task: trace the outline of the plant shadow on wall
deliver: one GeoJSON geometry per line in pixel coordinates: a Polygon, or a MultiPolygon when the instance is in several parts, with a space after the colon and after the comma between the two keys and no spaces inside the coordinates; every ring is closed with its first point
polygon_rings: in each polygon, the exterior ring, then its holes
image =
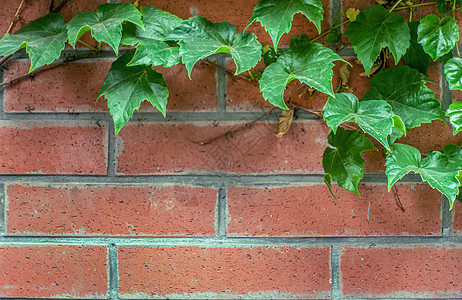
{"type": "MultiPolygon", "coordinates": [[[[462,90],[462,60],[458,49],[459,29],[455,17],[462,5],[462,0],[439,0],[435,2],[413,1],[380,1],[360,11],[354,8],[346,10],[346,20],[333,25],[328,31],[320,32],[324,9],[320,0],[260,0],[254,9],[247,26],[259,21],[271,38],[273,46],[259,44],[254,33],[236,31],[236,26],[229,23],[214,23],[201,16],[195,16],[185,20],[155,7],[138,7],[138,3],[102,4],[94,11],[86,11],[78,14],[65,25],[63,15],[52,13],[31,22],[12,34],[8,33],[0,40],[0,53],[3,63],[16,52],[25,48],[30,58],[30,73],[2,84],[7,85],[85,56],[69,59],[56,63],[67,43],[74,47],[78,44],[86,46],[94,52],[100,51],[102,43],[107,43],[118,55],[120,44],[127,49],[112,65],[99,94],[107,99],[117,135],[143,101],[147,100],[165,116],[169,90],[162,74],[152,68],[158,66],[166,68],[183,63],[190,77],[192,69],[200,61],[224,69],[205,58],[218,53],[225,53],[233,59],[236,67],[235,77],[258,84],[263,98],[273,105],[273,109],[249,123],[232,128],[224,134],[199,143],[203,145],[213,144],[217,139],[235,137],[278,108],[282,109],[277,127],[277,135],[281,137],[290,130],[295,110],[304,110],[323,120],[331,130],[322,160],[325,172],[325,181],[331,191],[331,180],[336,181],[338,185],[359,195],[358,184],[365,172],[363,152],[378,150],[371,139],[382,149],[386,156],[386,172],[389,191],[406,173],[415,172],[426,182],[446,196],[452,209],[455,199],[461,200],[462,164],[462,150],[460,145],[448,144],[442,150],[421,154],[417,148],[403,143],[400,139],[408,134],[412,129],[439,119],[447,121],[456,136],[462,129],[462,102],[454,102],[444,113],[434,93],[427,85],[430,80],[426,75],[430,61],[442,62],[450,90],[462,90]],[[364,76],[371,76],[369,89],[360,100],[349,90],[349,64],[339,55],[342,36],[346,36],[364,70],[364,76]],[[317,27],[319,35],[311,38],[304,34],[292,37],[289,48],[277,48],[282,35],[290,32],[292,19],[297,12],[302,14],[317,27]],[[322,111],[309,110],[292,99],[303,94],[325,93],[329,96],[322,111]],[[414,12],[428,6],[436,6],[438,14],[429,14],[417,20],[412,19],[414,12]],[[340,82],[335,93],[332,86],[334,62],[340,62],[340,82]],[[95,48],[80,39],[88,30],[99,44],[95,48]],[[297,82],[301,92],[297,95],[288,95],[285,88],[293,81],[297,82]],[[266,68],[256,72],[251,70],[262,60],[266,68]],[[404,19],[398,11],[409,11],[409,20],[404,19]],[[325,38],[324,45],[317,42],[321,37],[325,38]]],[[[214,159],[231,161],[225,150],[217,146],[209,153],[214,159]]],[[[238,144],[241,155],[246,155],[256,141],[252,139],[238,144]]]]}

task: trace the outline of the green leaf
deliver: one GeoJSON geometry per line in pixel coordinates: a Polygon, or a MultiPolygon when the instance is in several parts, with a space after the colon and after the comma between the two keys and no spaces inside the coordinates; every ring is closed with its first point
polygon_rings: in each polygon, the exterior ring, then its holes
{"type": "Polygon", "coordinates": [[[340,28],[341,27],[339,27],[331,29],[327,35],[325,42],[327,44],[335,44],[339,43],[342,35],[340,28]]]}
{"type": "Polygon", "coordinates": [[[144,28],[140,13],[131,3],[111,4],[108,3],[98,6],[96,12],[92,11],[86,11],[78,14],[68,23],[67,30],[68,28],[69,43],[74,47],[79,38],[86,32],[90,30],[93,37],[99,42],[106,42],[113,48],[116,54],[118,53],[118,48],[121,41],[122,33],[122,22],[130,22],[144,29],[144,28]]]}
{"type": "Polygon", "coordinates": [[[408,130],[412,128],[420,126],[421,123],[427,123],[436,119],[440,119],[444,120],[444,115],[441,109],[438,99],[434,96],[434,92],[426,86],[425,76],[417,70],[406,66],[401,66],[394,68],[386,69],[379,72],[371,79],[369,91],[364,94],[362,101],[369,100],[385,100],[392,106],[394,113],[400,117],[408,130]]]}
{"type": "Polygon", "coordinates": [[[213,54],[218,53],[230,53],[236,65],[236,75],[248,70],[255,66],[261,59],[261,44],[257,41],[256,36],[252,33],[236,33],[236,26],[228,23],[212,23],[205,18],[200,16],[195,16],[183,22],[177,27],[164,39],[168,41],[179,41],[180,49],[180,54],[189,74],[197,61],[213,54]]]}
{"type": "Polygon", "coordinates": [[[284,109],[288,109],[284,101],[284,90],[289,82],[296,79],[323,93],[333,96],[332,81],[333,72],[332,67],[334,66],[333,61],[339,60],[344,61],[341,57],[330,49],[322,46],[321,44],[315,43],[306,44],[295,39],[293,44],[291,40],[291,47],[280,55],[276,63],[269,65],[265,70],[260,81],[260,89],[264,99],[268,101],[273,105],[284,109]]]}
{"type": "Polygon", "coordinates": [[[438,13],[438,14],[443,15],[447,13],[450,9],[450,2],[445,0],[439,0],[436,2],[436,6],[438,13]]]}
{"type": "Polygon", "coordinates": [[[372,100],[363,102],[359,102],[355,95],[348,93],[342,93],[340,94],[336,94],[336,98],[329,97],[327,102],[323,109],[324,113],[323,117],[327,124],[333,131],[335,133],[339,126],[345,122],[356,122],[364,132],[369,134],[382,144],[385,148],[389,149],[387,137],[392,133],[393,121],[394,114],[391,107],[386,101],[380,100],[372,100]]]}
{"type": "Polygon", "coordinates": [[[363,177],[365,170],[365,168],[363,164],[365,160],[361,157],[361,153],[366,151],[377,150],[369,139],[368,139],[355,130],[346,130],[340,127],[335,134],[331,132],[328,137],[329,144],[336,148],[326,148],[326,149],[323,155],[323,165],[325,173],[327,174],[342,187],[359,195],[358,187],[358,183],[363,177]]]}
{"type": "Polygon", "coordinates": [[[430,56],[426,53],[421,45],[417,41],[417,30],[419,23],[417,20],[412,22],[408,23],[409,28],[411,37],[410,42],[410,46],[409,48],[403,57],[404,61],[407,65],[420,71],[421,73],[426,74],[429,66],[430,60],[430,56]]]}
{"type": "Polygon", "coordinates": [[[453,133],[455,136],[458,132],[462,131],[462,102],[455,102],[451,104],[446,112],[446,116],[449,117],[449,121],[453,127],[453,133]]]}
{"type": "Polygon", "coordinates": [[[355,22],[350,23],[345,33],[348,37],[356,53],[358,58],[362,63],[367,74],[369,77],[370,70],[380,53],[381,49],[388,47],[390,51],[393,54],[396,64],[406,52],[410,44],[410,31],[406,22],[402,16],[393,12],[389,13],[385,8],[379,5],[373,5],[361,11],[357,17],[355,22]]]}
{"type": "Polygon", "coordinates": [[[108,105],[115,124],[115,133],[117,134],[133,115],[134,110],[139,109],[140,105],[143,100],[147,100],[165,116],[168,94],[167,84],[161,74],[153,70],[151,66],[127,66],[128,62],[132,59],[134,52],[128,51],[114,62],[111,67],[98,96],[98,98],[103,95],[108,101],[108,105]]]}
{"type": "Polygon", "coordinates": [[[444,73],[446,74],[446,78],[449,84],[449,88],[452,90],[462,90],[462,59],[458,57],[454,57],[447,62],[444,67],[444,73]]]}
{"type": "Polygon", "coordinates": [[[449,162],[455,171],[456,170],[462,170],[462,150],[460,146],[453,144],[449,144],[444,147],[443,152],[446,156],[447,157],[449,162]]]}
{"type": "Polygon", "coordinates": [[[406,126],[402,119],[399,116],[395,115],[391,118],[393,118],[393,128],[397,129],[398,130],[405,135],[407,134],[407,131],[406,126]]]}
{"type": "Polygon", "coordinates": [[[335,199],[339,200],[339,198],[333,193],[331,181],[331,176],[329,174],[325,174],[324,177],[324,181],[328,188],[331,194],[335,199]]]}
{"type": "Polygon", "coordinates": [[[451,17],[447,16],[440,20],[440,18],[434,14],[430,14],[420,20],[420,24],[418,27],[418,42],[422,45],[425,52],[431,56],[434,61],[446,54],[451,50],[459,39],[459,29],[456,20],[451,17]]]}
{"type": "Polygon", "coordinates": [[[314,23],[319,33],[321,30],[321,21],[323,18],[323,8],[321,0],[260,0],[254,9],[251,17],[246,28],[256,21],[260,22],[261,24],[269,34],[272,40],[274,49],[277,49],[279,41],[283,34],[288,33],[291,28],[291,24],[293,17],[296,13],[301,13],[307,17],[310,21],[314,23]]]}
{"type": "Polygon", "coordinates": [[[122,44],[127,45],[138,45],[133,59],[128,65],[151,65],[155,66],[162,65],[169,67],[180,63],[179,47],[173,47],[162,41],[167,36],[180,24],[183,20],[176,16],[155,7],[141,7],[142,20],[144,24],[145,30],[131,23],[123,24],[122,44]]]}
{"type": "Polygon", "coordinates": [[[29,55],[31,61],[30,72],[46,64],[50,64],[55,60],[59,58],[67,40],[66,27],[63,16],[55,13],[52,13],[37,19],[29,23],[11,35],[7,33],[0,41],[0,56],[6,56],[14,53],[22,48],[26,47],[26,51],[29,55]]]}
{"type": "Polygon", "coordinates": [[[392,145],[386,160],[386,174],[388,177],[388,189],[390,190],[393,185],[406,174],[412,171],[420,175],[423,181],[429,182],[430,186],[437,189],[449,199],[451,208],[456,196],[459,192],[459,182],[457,179],[458,172],[453,169],[449,162],[448,158],[442,153],[437,151],[431,152],[427,157],[422,159],[419,151],[415,148],[408,145],[396,143],[392,145]]]}

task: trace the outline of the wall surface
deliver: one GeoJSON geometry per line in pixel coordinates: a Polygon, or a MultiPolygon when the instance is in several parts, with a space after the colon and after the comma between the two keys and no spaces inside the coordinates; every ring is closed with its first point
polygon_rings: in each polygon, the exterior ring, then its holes
{"type": "MultiPolygon", "coordinates": [[[[243,123],[252,121],[271,108],[254,84],[231,77],[212,64],[198,63],[190,81],[183,66],[161,70],[169,84],[170,94],[167,118],[145,104],[116,138],[105,100],[94,101],[115,56],[107,47],[102,53],[41,74],[0,90],[0,297],[13,298],[141,299],[150,298],[243,298],[247,299],[280,298],[348,299],[355,298],[462,298],[462,206],[459,202],[451,212],[440,193],[421,183],[416,176],[408,176],[396,187],[405,211],[399,209],[393,193],[387,193],[383,152],[365,153],[367,174],[360,185],[361,198],[333,186],[340,200],[333,199],[323,181],[322,156],[329,131],[323,122],[306,113],[299,113],[290,131],[282,138],[275,138],[274,129],[278,114],[274,112],[253,127],[206,145],[199,144],[243,123]]],[[[140,0],[140,5],[154,5],[185,18],[197,13],[214,21],[230,21],[243,30],[257,0],[211,1],[140,0]]],[[[462,144],[462,135],[453,136],[449,127],[437,121],[412,131],[406,140],[423,152],[438,150],[448,142],[462,144]]],[[[376,1],[325,0],[324,31],[349,7],[364,8],[376,1]]],[[[462,95],[449,92],[440,63],[430,65],[429,76],[444,109],[462,95]]],[[[351,86],[358,98],[367,90],[369,79],[358,75],[363,71],[352,55],[351,48],[346,47],[341,54],[353,64],[351,86]]],[[[47,12],[48,0],[26,0],[16,29],[47,12]]],[[[29,63],[24,53],[18,53],[8,62],[2,74],[4,82],[28,71],[29,63]]],[[[94,9],[106,0],[70,0],[61,12],[69,19],[79,11],[94,9]]],[[[6,32],[20,1],[2,0],[0,11],[0,33],[6,32]]],[[[302,15],[295,15],[292,35],[304,32],[312,37],[316,35],[314,28],[302,15]]],[[[318,95],[312,99],[298,99],[300,105],[319,110],[327,97],[318,95]]],[[[225,54],[208,58],[223,68],[233,69],[234,65],[225,54]]],[[[250,27],[262,43],[270,43],[268,34],[256,23],[250,27]]],[[[67,48],[63,56],[81,55],[86,50],[67,48]]],[[[338,83],[338,64],[334,76],[334,89],[338,83]]],[[[284,35],[282,42],[286,45],[290,36],[284,35]]]]}

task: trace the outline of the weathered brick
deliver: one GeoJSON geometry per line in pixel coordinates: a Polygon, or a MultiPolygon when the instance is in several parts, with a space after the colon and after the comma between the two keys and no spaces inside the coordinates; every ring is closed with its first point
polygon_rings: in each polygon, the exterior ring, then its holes
{"type": "MultiPolygon", "coordinates": [[[[97,97],[104,80],[110,69],[113,59],[87,59],[45,72],[31,80],[24,80],[6,88],[4,108],[8,112],[89,112],[108,111],[106,100],[102,96],[97,102],[97,97]]],[[[214,65],[208,66],[198,63],[192,72],[192,80],[188,78],[186,70],[183,66],[175,66],[171,68],[158,68],[159,72],[163,74],[168,86],[170,94],[168,100],[167,111],[179,111],[216,110],[217,102],[215,75],[215,69],[214,65]]],[[[5,80],[10,80],[28,72],[29,66],[29,60],[19,60],[8,63],[5,80]]],[[[145,100],[141,106],[140,111],[158,111],[145,100]]]]}
{"type": "Polygon", "coordinates": [[[427,185],[417,185],[413,184],[397,185],[398,195],[406,210],[402,212],[398,206],[392,192],[388,193],[386,185],[361,184],[359,188],[361,197],[355,195],[335,186],[334,191],[339,200],[333,198],[325,185],[316,185],[304,187],[268,188],[230,188],[228,192],[229,214],[228,233],[232,236],[341,236],[374,235],[441,235],[441,229],[440,206],[441,194],[427,185]]]}
{"type": "Polygon", "coordinates": [[[0,297],[13,297],[17,298],[36,297],[58,297],[99,298],[108,296],[107,257],[108,257],[106,248],[100,247],[56,246],[29,246],[25,247],[1,246],[0,251],[0,297]]]}
{"type": "Polygon", "coordinates": [[[214,211],[217,199],[217,193],[214,189],[174,186],[156,187],[124,187],[73,185],[62,186],[44,185],[16,184],[7,186],[8,211],[7,216],[7,231],[11,234],[18,235],[54,234],[77,235],[137,235],[160,236],[209,235],[214,234],[214,211]]]}
{"type": "Polygon", "coordinates": [[[252,248],[206,248],[184,247],[160,248],[125,247],[119,249],[119,292],[124,296],[142,294],[161,296],[175,294],[187,298],[192,293],[202,293],[203,298],[220,298],[220,295],[241,294],[249,295],[256,294],[260,296],[269,294],[276,298],[282,295],[305,295],[310,298],[324,298],[329,296],[330,292],[329,248],[256,247],[252,248]]]}
{"type": "Polygon", "coordinates": [[[452,214],[453,221],[452,222],[452,226],[453,234],[456,235],[462,235],[462,214],[461,210],[462,208],[462,204],[461,202],[456,200],[454,204],[454,206],[452,214]]]}
{"type": "Polygon", "coordinates": [[[462,249],[458,248],[453,249],[448,248],[424,247],[396,247],[344,248],[341,254],[341,270],[344,296],[374,298],[378,297],[391,298],[423,297],[427,298],[460,297],[462,293],[462,281],[460,275],[460,271],[462,267],[462,249]]]}
{"type": "Polygon", "coordinates": [[[65,122],[1,121],[0,126],[0,174],[28,174],[32,173],[41,174],[105,174],[107,170],[106,156],[107,128],[101,124],[97,125],[89,122],[65,122]]]}

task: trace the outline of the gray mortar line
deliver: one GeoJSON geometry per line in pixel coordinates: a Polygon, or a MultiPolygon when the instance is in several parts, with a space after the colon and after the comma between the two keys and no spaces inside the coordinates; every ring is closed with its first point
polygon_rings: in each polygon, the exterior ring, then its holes
{"type": "Polygon", "coordinates": [[[6,200],[7,202],[6,195],[5,186],[4,184],[0,182],[0,236],[6,234],[6,230],[7,226],[6,221],[6,206],[7,208],[6,200]]]}
{"type": "Polygon", "coordinates": [[[108,276],[109,280],[109,295],[111,300],[115,300],[118,299],[119,282],[118,261],[118,249],[116,245],[115,244],[111,244],[110,246],[109,244],[109,272],[108,276]]]}
{"type": "Polygon", "coordinates": [[[449,201],[446,196],[442,195],[441,200],[441,210],[442,228],[442,232],[443,236],[449,236],[451,235],[452,225],[452,211],[450,211],[449,206],[449,201]]]}
{"type": "Polygon", "coordinates": [[[341,23],[342,21],[342,7],[341,0],[331,0],[330,4],[331,9],[330,14],[330,21],[331,26],[334,26],[341,23]]]}
{"type": "MultiPolygon", "coordinates": [[[[226,103],[227,83],[227,73],[219,68],[216,68],[217,91],[218,111],[223,113],[226,112],[226,103]]],[[[226,69],[227,68],[226,63],[226,56],[222,55],[216,57],[216,63],[221,67],[226,69]]]]}
{"type": "Polygon", "coordinates": [[[340,299],[341,297],[341,283],[340,262],[340,253],[339,246],[337,245],[332,245],[331,250],[331,281],[332,279],[331,288],[331,299],[336,300],[340,299]]]}
{"type": "Polygon", "coordinates": [[[111,177],[112,177],[116,176],[117,170],[117,165],[116,167],[117,162],[116,157],[116,143],[115,130],[114,123],[112,119],[113,118],[108,118],[108,126],[107,135],[108,133],[107,142],[107,175],[111,177]]]}
{"type": "Polygon", "coordinates": [[[217,237],[222,238],[226,237],[227,231],[227,215],[228,210],[227,193],[227,189],[223,187],[218,190],[217,210],[216,215],[216,233],[217,237]]]}
{"type": "Polygon", "coordinates": [[[283,247],[287,246],[292,247],[318,247],[335,246],[368,247],[372,245],[378,246],[401,247],[428,247],[443,246],[455,248],[462,248],[462,236],[452,236],[448,237],[436,236],[386,236],[378,237],[368,236],[346,237],[338,236],[334,237],[330,236],[322,237],[229,237],[221,238],[214,236],[169,237],[127,236],[120,237],[112,236],[27,236],[0,236],[0,245],[20,246],[33,245],[43,246],[48,245],[73,245],[96,246],[108,246],[115,243],[118,247],[127,246],[145,246],[162,247],[193,246],[205,248],[246,247],[283,247]]]}

